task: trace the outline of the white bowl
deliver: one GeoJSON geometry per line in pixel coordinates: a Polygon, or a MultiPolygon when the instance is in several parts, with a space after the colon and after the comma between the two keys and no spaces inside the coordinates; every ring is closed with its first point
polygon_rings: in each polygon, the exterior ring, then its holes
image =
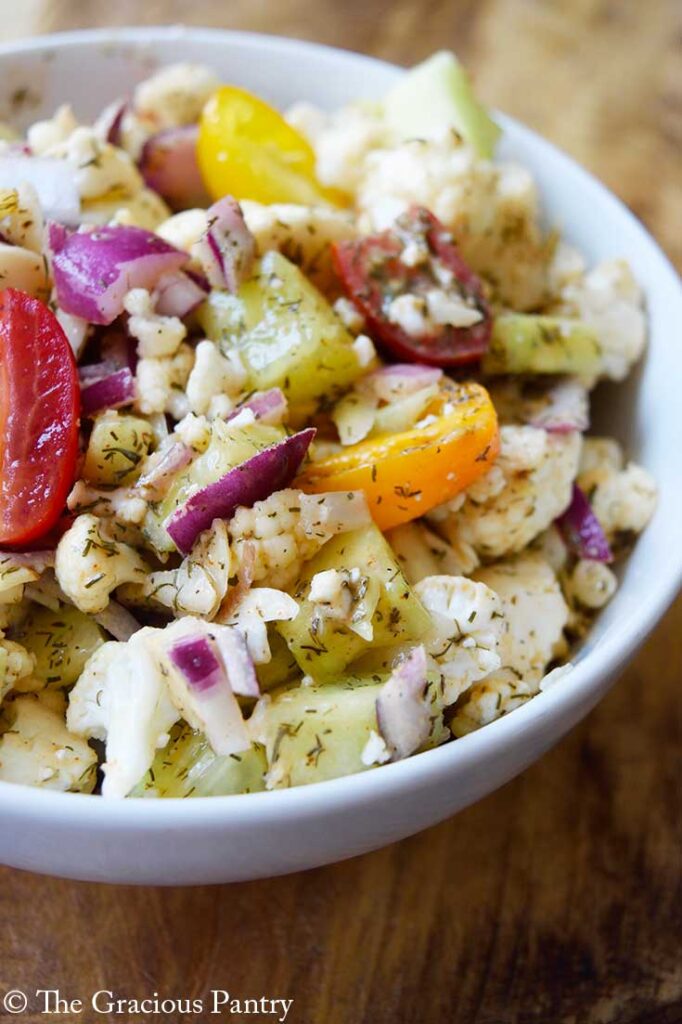
{"type": "MultiPolygon", "coordinates": [[[[136,800],[113,802],[83,795],[61,794],[0,783],[0,862],[39,872],[86,880],[154,884],[187,884],[242,880],[299,870],[360,854],[431,826],[502,785],[539,757],[591,709],[676,595],[682,576],[682,548],[679,521],[682,500],[680,386],[682,382],[682,295],[677,275],[653,240],[623,205],[574,162],[520,124],[501,116],[505,131],[501,153],[523,161],[539,181],[550,219],[592,259],[625,255],[645,289],[650,319],[650,346],[643,368],[625,385],[601,394],[601,421],[658,480],[660,500],[656,516],[623,568],[621,589],[596,624],[569,677],[507,717],[444,747],[359,775],[296,789],[247,795],[186,800],[136,800]]],[[[282,106],[304,97],[330,109],[360,96],[380,96],[401,72],[397,68],[366,57],[301,42],[239,33],[176,28],[153,28],[70,33],[0,47],[0,117],[29,122],[69,100],[86,119],[158,65],[179,60],[205,62],[229,80],[241,83],[282,106]]]]}

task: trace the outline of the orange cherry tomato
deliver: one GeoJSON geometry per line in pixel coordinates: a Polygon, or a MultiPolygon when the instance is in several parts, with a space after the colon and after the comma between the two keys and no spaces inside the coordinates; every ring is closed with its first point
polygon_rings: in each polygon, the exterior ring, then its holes
{"type": "Polygon", "coordinates": [[[365,493],[372,516],[382,531],[420,517],[437,505],[450,500],[490,469],[499,451],[499,437],[496,413],[489,395],[483,387],[474,383],[456,384],[448,379],[428,412],[437,417],[426,425],[400,433],[365,440],[325,459],[310,464],[294,484],[309,493],[362,489],[365,493]]]}

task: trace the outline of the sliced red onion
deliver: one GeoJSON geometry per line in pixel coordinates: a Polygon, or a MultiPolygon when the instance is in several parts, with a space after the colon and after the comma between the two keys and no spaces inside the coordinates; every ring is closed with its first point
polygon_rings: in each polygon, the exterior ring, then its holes
{"type": "Polygon", "coordinates": [[[88,384],[81,388],[81,411],[84,416],[91,416],[104,409],[114,409],[129,404],[134,400],[136,392],[135,385],[135,380],[130,370],[126,367],[88,384]]]}
{"type": "Polygon", "coordinates": [[[198,125],[188,125],[162,131],[152,136],[145,142],[140,156],[139,167],[147,185],[159,194],[175,209],[198,207],[206,207],[210,201],[199,167],[196,150],[198,135],[198,125]]]}
{"type": "Polygon", "coordinates": [[[589,428],[589,410],[587,390],[579,381],[570,378],[556,382],[547,393],[547,404],[530,421],[530,425],[544,429],[551,433],[564,434],[576,431],[583,432],[589,428]]]}
{"type": "Polygon", "coordinates": [[[136,487],[144,492],[144,496],[150,500],[158,501],[165,495],[172,481],[177,473],[191,462],[194,454],[191,448],[181,441],[174,441],[164,451],[160,451],[153,456],[149,468],[139,477],[136,487]]]}
{"type": "Polygon", "coordinates": [[[120,146],[122,137],[122,125],[123,119],[129,108],[129,101],[123,98],[119,98],[108,105],[100,114],[93,127],[99,138],[115,146],[120,146]]]}
{"type": "Polygon", "coordinates": [[[232,292],[236,292],[240,284],[249,275],[255,258],[256,248],[255,239],[247,227],[241,208],[236,200],[229,196],[220,200],[208,209],[208,229],[193,249],[199,259],[211,286],[220,289],[226,288],[232,292]]]}
{"type": "Polygon", "coordinates": [[[210,639],[204,635],[190,635],[176,641],[168,651],[169,659],[177,670],[188,693],[182,700],[184,715],[193,726],[203,730],[215,753],[221,757],[250,748],[251,742],[237,700],[232,690],[226,669],[216,652],[210,639]]]}
{"type": "Polygon", "coordinates": [[[40,574],[42,574],[46,569],[54,567],[55,561],[55,550],[37,550],[24,552],[0,551],[0,561],[5,572],[7,565],[31,569],[40,574]]]}
{"type": "Polygon", "coordinates": [[[233,693],[246,697],[260,697],[260,690],[253,660],[250,655],[245,636],[237,629],[225,626],[221,628],[214,638],[221,656],[228,678],[233,693]]]}
{"type": "Polygon", "coordinates": [[[395,401],[396,397],[403,397],[411,394],[438,383],[443,376],[442,369],[418,364],[396,364],[382,367],[368,374],[362,381],[363,386],[370,388],[377,398],[387,402],[395,401]]]}
{"type": "Polygon", "coordinates": [[[81,385],[101,380],[114,373],[121,367],[110,360],[106,360],[101,362],[90,364],[84,364],[78,367],[78,374],[81,385]]]}
{"type": "Polygon", "coordinates": [[[0,156],[0,188],[16,188],[25,181],[36,190],[44,217],[62,224],[77,225],[80,219],[80,198],[76,184],[73,168],[63,160],[49,157],[36,157],[18,154],[0,156]]]}
{"type": "Polygon", "coordinates": [[[123,300],[129,290],[136,287],[152,289],[163,274],[177,270],[187,261],[188,255],[175,248],[153,233],[141,228],[129,226],[108,226],[85,231],[70,232],[60,225],[53,222],[48,226],[48,236],[54,282],[59,306],[65,311],[97,324],[110,324],[123,310],[123,300]]]}
{"type": "Polygon", "coordinates": [[[381,690],[376,702],[376,714],[380,734],[391,751],[394,760],[406,757],[415,752],[428,738],[431,726],[430,711],[424,698],[427,684],[427,660],[425,648],[421,645],[412,649],[393,671],[381,690]]]}
{"type": "Polygon", "coordinates": [[[267,391],[256,394],[233,410],[227,417],[227,422],[232,420],[246,410],[253,412],[255,419],[262,423],[272,425],[281,425],[288,411],[288,404],[284,393],[278,388],[274,388],[267,391]]]}
{"type": "Polygon", "coordinates": [[[287,486],[294,478],[316,433],[315,428],[308,428],[285,439],[260,452],[231,470],[220,479],[190,496],[186,502],[172,513],[165,525],[168,533],[181,553],[188,554],[199,534],[210,527],[214,519],[230,519],[238,506],[251,507],[254,503],[287,486]]]}
{"type": "Polygon", "coordinates": [[[156,300],[156,310],[160,315],[178,317],[182,319],[195,309],[206,297],[207,291],[202,288],[195,279],[181,271],[163,275],[155,288],[156,300]]]}
{"type": "Polygon", "coordinates": [[[95,620],[100,625],[118,641],[127,642],[131,636],[141,629],[141,625],[128,610],[112,599],[103,611],[94,615],[95,620]]]}
{"type": "Polygon", "coordinates": [[[607,563],[613,561],[613,555],[601,525],[583,491],[574,483],[571,503],[564,513],[555,521],[569,548],[580,558],[607,563]]]}

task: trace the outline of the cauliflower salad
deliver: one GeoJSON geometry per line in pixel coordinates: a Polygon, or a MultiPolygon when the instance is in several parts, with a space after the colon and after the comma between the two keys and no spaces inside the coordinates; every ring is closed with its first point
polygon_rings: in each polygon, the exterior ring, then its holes
{"type": "Polygon", "coordinates": [[[499,129],[475,97],[467,75],[452,54],[440,53],[406,74],[381,102],[361,102],[330,114],[304,102],[283,113],[200,65],[164,66],[86,126],[67,104],[20,136],[8,125],[0,130],[0,414],[3,426],[0,502],[0,780],[57,790],[97,793],[106,798],[224,795],[305,784],[367,770],[459,738],[514,710],[550,685],[570,686],[570,651],[618,587],[613,568],[655,511],[656,485],[612,438],[589,436],[590,392],[600,380],[622,381],[644,352],[646,325],[640,288],[623,260],[587,268],[579,252],[542,227],[535,183],[525,167],[493,159],[499,129]]]}

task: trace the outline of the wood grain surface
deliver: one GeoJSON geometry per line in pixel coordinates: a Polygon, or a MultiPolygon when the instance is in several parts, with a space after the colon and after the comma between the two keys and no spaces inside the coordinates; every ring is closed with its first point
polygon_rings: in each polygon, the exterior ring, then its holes
{"type": "MultiPolygon", "coordinates": [[[[682,1021],[682,836],[681,762],[682,604],[676,605],[597,710],[556,749],[514,782],[452,820],[413,839],[350,862],[282,879],[215,888],[139,890],[61,882],[0,868],[0,990],[57,988],[73,999],[105,988],[127,997],[202,997],[216,987],[242,998],[294,998],[287,1020],[296,1024],[507,1024],[677,1024],[682,1021]]],[[[307,37],[409,63],[442,46],[454,47],[473,69],[481,94],[561,145],[602,178],[644,220],[678,264],[682,261],[680,7],[672,0],[196,0],[190,3],[131,0],[0,0],[3,38],[91,25],[187,22],[307,37]]],[[[65,1015],[55,1020],[221,1020],[218,1016],[65,1015]]],[[[34,1010],[14,1019],[34,1023],[50,1019],[34,1010]]],[[[277,1016],[234,1016],[236,1022],[276,1020],[277,1016]]]]}

